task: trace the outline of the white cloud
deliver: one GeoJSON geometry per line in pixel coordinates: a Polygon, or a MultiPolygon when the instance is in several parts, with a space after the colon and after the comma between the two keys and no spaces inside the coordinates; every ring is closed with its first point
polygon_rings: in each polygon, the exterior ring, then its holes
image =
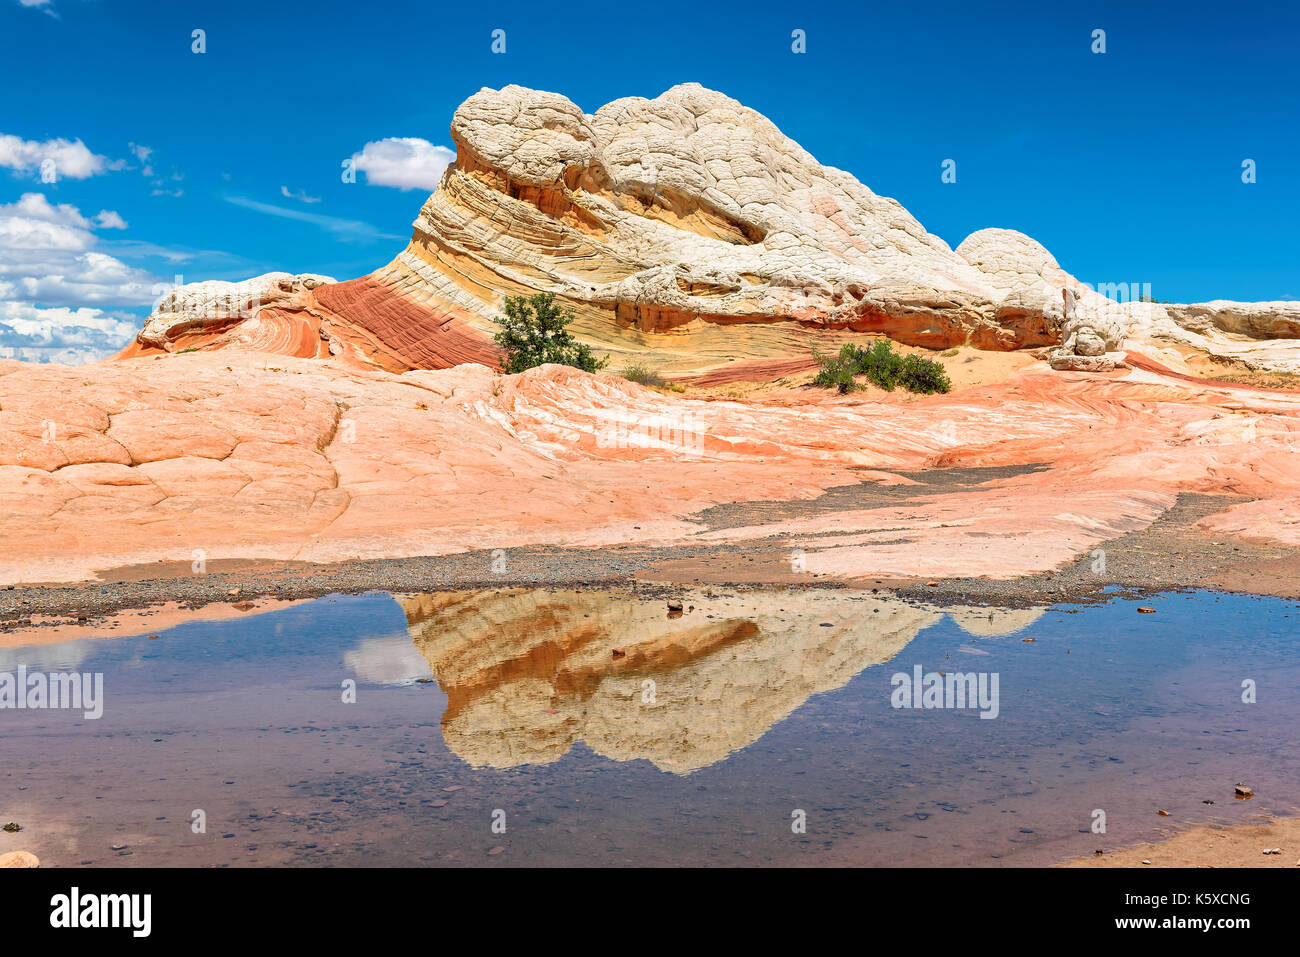
{"type": "Polygon", "coordinates": [[[354,167],[365,172],[367,183],[404,189],[434,190],[447,166],[456,159],[454,151],[419,138],[386,138],[381,140],[367,143],[359,153],[352,156],[354,167]]]}
{"type": "Polygon", "coordinates": [[[105,228],[126,229],[128,224],[116,211],[102,210],[93,220],[82,215],[77,208],[69,204],[52,205],[43,193],[24,193],[16,203],[7,205],[0,205],[0,217],[9,216],[39,220],[52,223],[75,226],[84,229],[105,228]]]}
{"type": "Polygon", "coordinates": [[[129,226],[124,219],[115,211],[105,210],[101,210],[95,219],[100,228],[121,229],[125,229],[129,226]]]}
{"type": "Polygon", "coordinates": [[[0,167],[11,169],[21,174],[34,172],[39,174],[44,163],[48,160],[52,163],[52,172],[59,178],[84,179],[121,166],[91,152],[80,139],[73,141],[60,138],[41,142],[24,140],[16,135],[0,134],[0,167]]]}
{"type": "Polygon", "coordinates": [[[138,321],[134,316],[109,313],[93,308],[41,308],[26,303],[0,302],[0,357],[27,361],[77,364],[105,358],[117,352],[131,341],[139,327],[138,321]]]}
{"type": "Polygon", "coordinates": [[[287,198],[295,199],[308,204],[312,204],[320,202],[320,197],[310,197],[304,190],[292,191],[286,186],[281,185],[281,194],[287,198]]]}
{"type": "Polygon", "coordinates": [[[98,240],[92,229],[122,228],[126,224],[117,212],[105,210],[92,220],[70,204],[51,205],[42,194],[28,193],[15,204],[0,207],[0,300],[21,300],[59,307],[150,305],[156,296],[151,291],[158,280],[146,271],[132,267],[113,256],[95,250],[98,240]]]}

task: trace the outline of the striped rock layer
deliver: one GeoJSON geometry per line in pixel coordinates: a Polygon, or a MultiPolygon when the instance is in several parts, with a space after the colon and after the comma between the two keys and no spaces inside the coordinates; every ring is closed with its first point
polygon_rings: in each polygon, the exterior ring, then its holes
{"type": "Polygon", "coordinates": [[[918,347],[1004,350],[1064,345],[1067,357],[1117,356],[1125,337],[1151,342],[1173,360],[1193,351],[1263,369],[1300,370],[1300,304],[1287,302],[1175,305],[1129,301],[1123,290],[1091,290],[1064,270],[1042,245],[1011,229],[982,229],[952,250],[892,199],[877,195],[846,172],[822,165],[762,115],[715,91],[684,83],[654,98],[616,99],[589,116],[562,95],[517,87],[479,91],[457,108],[450,129],[458,156],[414,221],[411,242],[391,263],[360,279],[335,284],[326,277],[271,274],[244,283],[186,286],[162,301],[126,355],[238,345],[303,358],[339,357],[341,361],[397,371],[494,362],[493,321],[505,296],[550,292],[575,312],[574,334],[615,360],[647,362],[668,373],[707,376],[733,364],[765,370],[863,333],[878,333],[918,347]],[[239,314],[205,305],[216,286],[256,307],[239,314]]]}

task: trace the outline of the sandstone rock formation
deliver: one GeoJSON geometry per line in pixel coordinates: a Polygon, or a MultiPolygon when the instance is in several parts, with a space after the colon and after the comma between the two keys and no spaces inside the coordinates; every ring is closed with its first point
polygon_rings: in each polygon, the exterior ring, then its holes
{"type": "Polygon", "coordinates": [[[588,116],[562,97],[513,87],[475,94],[457,111],[452,128],[459,156],[417,218],[411,243],[389,266],[351,282],[284,274],[173,290],[119,360],[78,368],[0,362],[0,580],[72,581],[127,564],[249,558],[328,562],[546,544],[569,546],[767,543],[806,550],[808,572],[842,577],[967,575],[1006,578],[1056,567],[1099,543],[1150,524],[1186,490],[1234,495],[1238,504],[1202,522],[1213,529],[1300,545],[1295,456],[1300,447],[1300,397],[1204,380],[1201,361],[1300,371],[1296,304],[1119,302],[1075,280],[1039,243],[1008,229],[981,229],[952,251],[893,202],[814,160],[763,117],[720,94],[687,84],[653,99],[621,99],[588,116]],[[992,358],[1018,370],[944,396],[775,391],[738,402],[656,393],[615,377],[550,366],[512,377],[493,375],[492,317],[500,294],[553,291],[579,315],[573,330],[600,350],[705,382],[788,375],[841,338],[875,330],[912,343],[1035,350],[992,358]],[[935,467],[1035,465],[977,487],[903,497],[875,507],[774,511],[746,526],[712,527],[699,513],[723,502],[810,500],[828,489],[874,479],[908,487],[903,473],[935,467]],[[1063,373],[1035,360],[1043,346],[1063,373]]]}
{"type": "Polygon", "coordinates": [[[137,337],[137,348],[126,353],[132,356],[146,350],[183,351],[203,346],[222,346],[234,344],[261,351],[310,357],[330,354],[319,347],[326,336],[320,333],[319,323],[313,328],[309,315],[311,290],[335,280],[329,277],[310,274],[269,273],[243,282],[205,281],[175,287],[160,299],[137,337]]]}
{"type": "Polygon", "coordinates": [[[327,277],[269,275],[233,288],[187,287],[162,301],[127,355],[241,344],[297,357],[333,356],[394,371],[494,361],[493,318],[504,295],[552,292],[578,315],[572,331],[601,352],[650,363],[669,373],[705,374],[731,364],[760,376],[817,348],[832,352],[848,334],[881,333],[913,345],[942,348],[966,343],[985,350],[1059,346],[1054,367],[1091,370],[1119,368],[1126,333],[1262,368],[1291,368],[1297,357],[1264,341],[1298,335],[1300,308],[1296,303],[1218,303],[1165,307],[1113,300],[1078,283],[1039,243],[1011,229],[979,229],[954,250],[926,230],[897,201],[877,195],[846,172],[822,165],[761,114],[699,84],[682,84],[653,99],[630,97],[610,102],[589,116],[563,96],[514,86],[479,91],[457,108],[450,127],[458,157],[415,220],[411,243],[390,264],[361,279],[315,286],[327,277]],[[204,307],[214,293],[263,299],[255,318],[204,307]],[[1078,319],[1069,329],[1062,294],[1075,295],[1078,319]]]}

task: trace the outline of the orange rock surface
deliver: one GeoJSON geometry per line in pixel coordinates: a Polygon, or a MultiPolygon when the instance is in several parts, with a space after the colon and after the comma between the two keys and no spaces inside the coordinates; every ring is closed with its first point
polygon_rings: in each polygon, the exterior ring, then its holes
{"type": "Polygon", "coordinates": [[[649,390],[613,376],[551,366],[501,378],[481,364],[397,373],[353,366],[343,357],[321,360],[250,353],[231,346],[219,351],[108,361],[82,368],[0,361],[0,582],[75,580],[124,565],[245,558],[326,562],[544,544],[578,546],[775,541],[805,551],[807,571],[847,576],[980,575],[1001,578],[1052,568],[1123,532],[1149,525],[1185,490],[1234,494],[1242,501],[1203,522],[1213,529],[1300,546],[1300,395],[1187,380],[1140,367],[1115,377],[1053,372],[1037,362],[998,381],[932,397],[872,392],[846,398],[807,387],[714,402],[649,390]],[[741,528],[710,530],[691,515],[720,502],[814,498],[829,488],[931,467],[1031,465],[1041,469],[961,491],[741,528]]]}

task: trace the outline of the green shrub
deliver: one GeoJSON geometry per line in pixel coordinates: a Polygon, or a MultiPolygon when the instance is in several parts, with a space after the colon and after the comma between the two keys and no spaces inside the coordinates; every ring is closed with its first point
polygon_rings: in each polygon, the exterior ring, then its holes
{"type": "Polygon", "coordinates": [[[625,366],[619,373],[621,377],[644,386],[660,388],[666,388],[668,383],[658,372],[640,363],[632,363],[625,366]]]}
{"type": "Polygon", "coordinates": [[[899,381],[907,391],[924,394],[947,393],[951,390],[951,382],[942,364],[935,361],[926,359],[914,354],[908,354],[903,357],[899,381]]]}
{"type": "Polygon", "coordinates": [[[840,394],[847,394],[861,387],[857,380],[860,375],[880,388],[891,391],[901,385],[906,391],[929,394],[950,392],[951,383],[941,363],[912,354],[895,353],[889,340],[878,340],[868,348],[846,344],[842,346],[837,356],[833,358],[820,355],[814,350],[813,355],[821,367],[813,380],[813,385],[837,388],[840,394]]]}
{"type": "Polygon", "coordinates": [[[566,328],[575,318],[570,309],[554,305],[554,294],[543,293],[528,297],[516,296],[507,298],[503,308],[504,316],[493,320],[503,328],[492,337],[504,352],[500,360],[500,371],[507,374],[520,372],[548,363],[567,365],[590,372],[598,371],[608,363],[607,358],[595,358],[589,346],[575,340],[566,328]]]}
{"type": "Polygon", "coordinates": [[[813,355],[821,368],[812,382],[816,386],[837,388],[840,394],[846,394],[860,388],[854,377],[858,374],[857,351],[851,344],[845,344],[837,357],[822,356],[814,348],[813,355]]]}

